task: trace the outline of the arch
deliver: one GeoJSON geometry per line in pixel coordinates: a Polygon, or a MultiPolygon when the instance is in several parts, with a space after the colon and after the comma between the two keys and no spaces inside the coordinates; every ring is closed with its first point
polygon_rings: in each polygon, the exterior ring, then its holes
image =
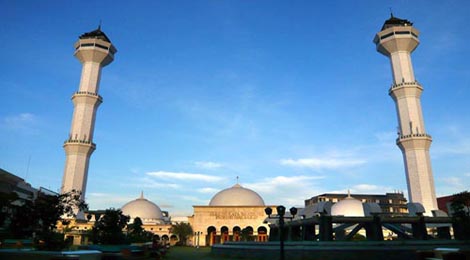
{"type": "Polygon", "coordinates": [[[267,232],[267,228],[264,226],[260,226],[259,228],[258,226],[257,232],[258,234],[257,241],[261,242],[265,242],[268,241],[267,232]]]}
{"type": "Polygon", "coordinates": [[[160,236],[156,234],[153,236],[153,240],[158,241],[160,241],[160,236]]]}
{"type": "Polygon", "coordinates": [[[224,243],[225,241],[229,241],[229,228],[226,226],[222,226],[221,229],[221,241],[219,242],[224,243]]]}
{"type": "Polygon", "coordinates": [[[241,228],[239,226],[235,226],[234,228],[233,226],[233,241],[240,241],[241,228]]]}
{"type": "Polygon", "coordinates": [[[216,241],[216,228],[213,226],[209,226],[207,229],[206,244],[210,246],[212,246],[216,241]]]}
{"type": "Polygon", "coordinates": [[[160,238],[164,241],[169,241],[169,239],[168,235],[164,235],[160,238]]]}
{"type": "Polygon", "coordinates": [[[176,244],[177,243],[179,239],[178,238],[175,234],[172,234],[170,237],[170,245],[172,245],[172,246],[176,244]]]}
{"type": "Polygon", "coordinates": [[[249,226],[245,227],[241,232],[242,238],[242,240],[247,241],[253,241],[253,227],[249,226]]]}

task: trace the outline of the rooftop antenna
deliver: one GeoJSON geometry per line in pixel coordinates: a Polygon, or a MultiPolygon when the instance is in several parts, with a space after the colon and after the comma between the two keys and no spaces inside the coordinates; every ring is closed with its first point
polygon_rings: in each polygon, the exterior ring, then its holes
{"type": "Polygon", "coordinates": [[[29,170],[30,166],[31,159],[31,155],[29,155],[27,165],[25,176],[25,179],[28,179],[29,170]]]}

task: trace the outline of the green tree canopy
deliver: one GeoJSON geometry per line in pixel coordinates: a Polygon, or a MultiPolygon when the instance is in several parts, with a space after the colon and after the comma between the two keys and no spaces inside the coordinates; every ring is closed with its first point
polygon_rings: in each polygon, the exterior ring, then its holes
{"type": "Polygon", "coordinates": [[[139,217],[136,217],[132,223],[128,224],[127,228],[128,230],[128,239],[130,243],[135,242],[133,243],[143,242],[147,242],[152,241],[153,235],[153,233],[144,230],[142,221],[139,217]]]}
{"type": "Polygon", "coordinates": [[[77,191],[74,190],[61,194],[39,192],[36,199],[33,201],[25,200],[11,205],[12,209],[9,230],[13,237],[22,238],[33,237],[34,233],[36,242],[40,241],[41,249],[55,250],[63,248],[65,245],[61,234],[56,233],[56,225],[59,221],[66,222],[68,219],[76,217],[78,210],[87,210],[87,204],[80,199],[81,193],[77,191]]]}
{"type": "Polygon", "coordinates": [[[126,215],[123,215],[121,209],[115,209],[111,208],[106,210],[104,214],[100,219],[96,221],[94,226],[91,232],[91,238],[94,244],[122,244],[126,242],[126,238],[123,232],[124,228],[126,227],[130,217],[126,215]]]}
{"type": "Polygon", "coordinates": [[[182,222],[178,222],[172,225],[172,233],[178,236],[180,241],[183,245],[186,245],[187,243],[187,239],[193,234],[193,230],[190,224],[188,223],[182,222]]]}

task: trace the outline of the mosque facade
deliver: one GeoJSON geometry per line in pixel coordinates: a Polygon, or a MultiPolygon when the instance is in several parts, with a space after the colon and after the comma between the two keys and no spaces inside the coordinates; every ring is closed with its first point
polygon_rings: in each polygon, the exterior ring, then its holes
{"type": "MultiPolygon", "coordinates": [[[[266,207],[264,201],[260,195],[254,191],[243,187],[237,183],[233,186],[223,190],[214,195],[208,205],[197,205],[192,207],[194,211],[192,216],[187,218],[192,227],[194,232],[192,242],[194,246],[209,246],[230,241],[254,241],[263,242],[268,240],[269,226],[265,221],[267,216],[264,211],[266,207]]],[[[268,206],[273,208],[276,206],[268,206]]]]}
{"type": "MultiPolygon", "coordinates": [[[[153,233],[155,239],[160,241],[165,244],[174,245],[179,240],[177,236],[172,233],[172,223],[170,215],[167,211],[162,211],[159,206],[144,197],[143,192],[142,192],[139,198],[132,200],[125,204],[120,208],[123,214],[130,217],[128,224],[131,224],[138,216],[142,221],[142,228],[146,231],[153,233]]],[[[97,220],[99,220],[105,214],[105,210],[93,210],[84,212],[85,219],[78,219],[74,220],[65,228],[59,221],[58,226],[58,230],[68,230],[65,233],[67,238],[73,241],[73,244],[78,245],[89,244],[87,233],[92,230],[97,220]]]]}

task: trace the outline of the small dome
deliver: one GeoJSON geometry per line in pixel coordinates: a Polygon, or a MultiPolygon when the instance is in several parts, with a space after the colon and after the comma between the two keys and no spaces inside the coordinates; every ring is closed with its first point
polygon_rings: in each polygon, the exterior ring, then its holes
{"type": "Polygon", "coordinates": [[[341,200],[333,205],[331,209],[331,215],[334,216],[339,216],[358,217],[363,217],[364,215],[363,205],[361,201],[354,198],[350,196],[348,192],[348,196],[342,200],[341,200]]]}
{"type": "Polygon", "coordinates": [[[209,204],[209,206],[265,206],[264,201],[261,196],[252,190],[245,188],[238,184],[237,184],[232,187],[223,190],[214,195],[209,204]]]}
{"type": "Polygon", "coordinates": [[[137,216],[141,219],[143,223],[156,222],[163,222],[163,215],[160,208],[154,203],[144,198],[142,193],[140,198],[136,199],[125,204],[121,209],[124,215],[129,215],[131,219],[130,218],[131,223],[137,216]]]}

